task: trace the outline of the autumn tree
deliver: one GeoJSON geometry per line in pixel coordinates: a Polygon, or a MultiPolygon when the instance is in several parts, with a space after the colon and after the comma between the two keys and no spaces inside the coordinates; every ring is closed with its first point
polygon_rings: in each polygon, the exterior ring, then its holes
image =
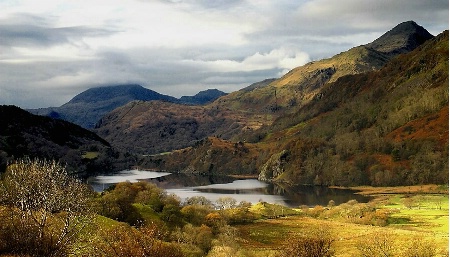
{"type": "Polygon", "coordinates": [[[90,197],[91,191],[81,182],[67,174],[65,167],[54,161],[22,159],[8,166],[0,185],[0,198],[1,204],[4,208],[0,209],[0,252],[23,255],[38,256],[67,256],[70,252],[73,245],[83,230],[89,224],[90,206],[90,197]]]}

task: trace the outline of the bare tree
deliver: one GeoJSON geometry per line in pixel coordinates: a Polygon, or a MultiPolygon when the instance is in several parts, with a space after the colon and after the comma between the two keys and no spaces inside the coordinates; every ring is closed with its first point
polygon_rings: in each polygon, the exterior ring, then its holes
{"type": "Polygon", "coordinates": [[[223,210],[232,208],[236,207],[237,202],[234,198],[230,197],[222,197],[217,200],[216,199],[216,203],[219,209],[223,210]]]}
{"type": "Polygon", "coordinates": [[[0,185],[0,202],[6,209],[0,213],[1,224],[0,241],[7,243],[1,246],[4,251],[19,254],[27,254],[33,256],[66,256],[82,230],[89,224],[90,204],[90,196],[91,192],[84,184],[67,174],[65,167],[53,161],[47,161],[24,159],[9,165],[4,175],[3,181],[0,185]]]}

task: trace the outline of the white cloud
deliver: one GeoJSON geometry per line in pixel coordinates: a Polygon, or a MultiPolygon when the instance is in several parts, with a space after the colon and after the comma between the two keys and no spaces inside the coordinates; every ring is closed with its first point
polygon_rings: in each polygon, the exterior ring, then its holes
{"type": "Polygon", "coordinates": [[[204,70],[227,72],[240,72],[238,71],[247,72],[256,70],[260,70],[283,69],[281,70],[291,69],[306,64],[310,59],[307,53],[301,51],[293,47],[281,47],[266,53],[262,53],[258,52],[252,55],[247,57],[241,61],[231,60],[215,60],[211,61],[195,60],[185,60],[183,62],[192,66],[200,67],[204,70]]]}

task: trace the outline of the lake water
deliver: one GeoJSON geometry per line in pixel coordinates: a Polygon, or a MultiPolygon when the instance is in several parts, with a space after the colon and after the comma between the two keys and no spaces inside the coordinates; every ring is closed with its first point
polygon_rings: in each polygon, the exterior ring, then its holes
{"type": "Polygon", "coordinates": [[[174,194],[178,196],[183,200],[190,197],[197,196],[203,196],[214,202],[222,197],[231,197],[237,200],[237,202],[245,201],[255,203],[262,201],[272,203],[279,204],[290,207],[297,207],[301,205],[306,205],[310,206],[321,205],[326,206],[330,200],[334,200],[337,205],[354,199],[360,202],[367,202],[372,198],[356,194],[354,190],[334,189],[325,187],[307,186],[288,187],[262,182],[255,179],[239,179],[223,176],[213,177],[209,176],[178,174],[174,174],[163,172],[144,171],[134,170],[127,170],[116,174],[99,176],[88,179],[88,183],[98,192],[102,191],[112,185],[117,183],[126,181],[135,182],[142,180],[148,181],[156,184],[161,188],[165,189],[169,194],[174,194]]]}

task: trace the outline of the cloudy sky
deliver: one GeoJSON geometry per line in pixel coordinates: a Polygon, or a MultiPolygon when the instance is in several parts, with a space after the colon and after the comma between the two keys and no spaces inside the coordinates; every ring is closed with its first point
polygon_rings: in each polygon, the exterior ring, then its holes
{"type": "Polygon", "coordinates": [[[329,57],[358,45],[369,43],[402,21],[413,20],[435,35],[447,29],[449,20],[449,2],[445,0],[223,0],[44,0],[0,0],[0,104],[13,104],[25,108],[59,106],[68,101],[77,94],[91,87],[114,84],[137,83],[152,90],[177,97],[196,94],[200,90],[216,88],[226,92],[231,92],[267,78],[279,77],[291,69],[310,61],[329,57]]]}

